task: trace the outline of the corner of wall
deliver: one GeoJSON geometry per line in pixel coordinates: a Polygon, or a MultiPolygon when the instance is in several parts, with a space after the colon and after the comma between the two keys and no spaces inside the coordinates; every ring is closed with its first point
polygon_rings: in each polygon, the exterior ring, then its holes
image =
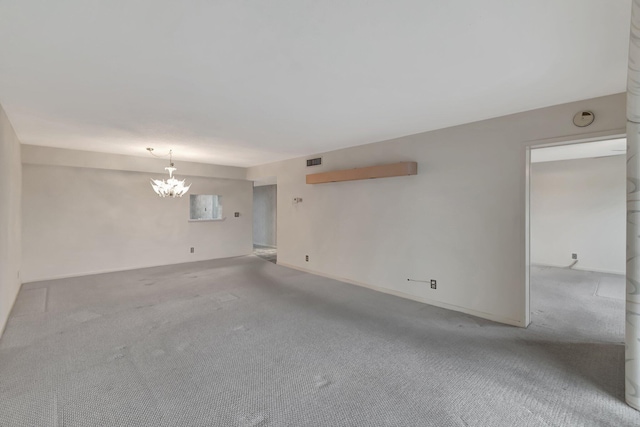
{"type": "Polygon", "coordinates": [[[21,284],[20,274],[21,260],[21,233],[22,168],[20,143],[6,114],[0,104],[0,261],[0,313],[0,337],[1,337],[18,294],[21,284]]]}

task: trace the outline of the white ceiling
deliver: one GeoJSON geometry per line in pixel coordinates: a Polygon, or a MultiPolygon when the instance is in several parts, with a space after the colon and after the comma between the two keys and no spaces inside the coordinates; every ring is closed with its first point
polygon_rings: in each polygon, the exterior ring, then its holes
{"type": "Polygon", "coordinates": [[[144,156],[149,145],[159,152],[173,148],[176,159],[242,166],[248,166],[382,140],[571,101],[625,91],[631,0],[482,0],[431,1],[423,0],[179,0],[4,0],[0,4],[0,99],[22,143],[144,156]]]}
{"type": "Polygon", "coordinates": [[[604,157],[618,155],[626,155],[626,149],[627,147],[626,138],[619,138],[621,139],[606,140],[558,146],[540,148],[531,150],[531,162],[536,163],[563,160],[568,160],[589,158],[604,157]]]}

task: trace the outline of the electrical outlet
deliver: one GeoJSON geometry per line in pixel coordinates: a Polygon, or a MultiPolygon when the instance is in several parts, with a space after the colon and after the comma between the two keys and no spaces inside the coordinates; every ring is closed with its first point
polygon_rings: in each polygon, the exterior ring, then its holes
{"type": "Polygon", "coordinates": [[[190,253],[194,253],[194,249],[196,248],[192,247],[190,249],[190,253]]]}
{"type": "Polygon", "coordinates": [[[240,215],[240,213],[239,212],[235,212],[234,215],[234,217],[239,217],[240,215]]]}
{"type": "Polygon", "coordinates": [[[305,261],[308,262],[309,262],[309,255],[305,255],[305,261]]]}
{"type": "Polygon", "coordinates": [[[572,258],[573,260],[577,260],[578,258],[578,257],[577,253],[572,253],[572,258]]]}
{"type": "Polygon", "coordinates": [[[437,288],[437,284],[436,280],[432,279],[431,281],[430,279],[430,283],[431,289],[435,289],[437,288]]]}

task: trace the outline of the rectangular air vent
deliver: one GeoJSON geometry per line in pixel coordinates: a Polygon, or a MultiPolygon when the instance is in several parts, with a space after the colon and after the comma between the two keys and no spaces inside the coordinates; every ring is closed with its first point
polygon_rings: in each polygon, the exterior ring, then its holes
{"type": "Polygon", "coordinates": [[[307,161],[307,167],[313,166],[317,166],[322,164],[322,159],[320,156],[319,158],[309,159],[307,161]]]}

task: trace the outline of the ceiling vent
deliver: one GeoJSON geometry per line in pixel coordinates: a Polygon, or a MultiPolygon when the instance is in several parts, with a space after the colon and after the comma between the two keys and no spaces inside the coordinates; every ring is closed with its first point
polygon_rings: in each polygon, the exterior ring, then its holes
{"type": "Polygon", "coordinates": [[[312,159],[307,159],[307,167],[313,166],[317,166],[322,164],[322,158],[320,157],[312,159]]]}

